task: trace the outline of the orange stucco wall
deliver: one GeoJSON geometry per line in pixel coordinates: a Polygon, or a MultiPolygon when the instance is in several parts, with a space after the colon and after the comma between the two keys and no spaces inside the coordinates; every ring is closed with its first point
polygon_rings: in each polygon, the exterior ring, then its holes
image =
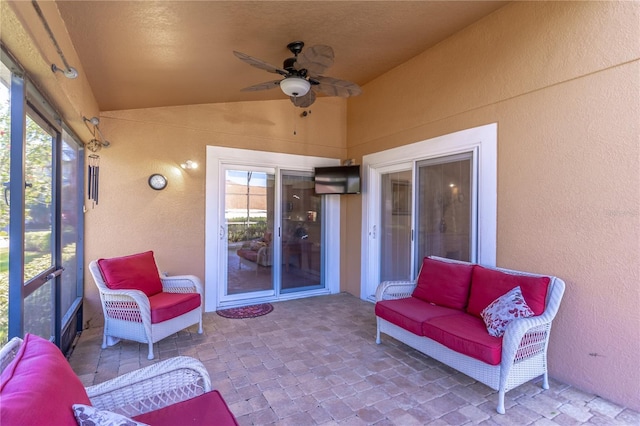
{"type": "MultiPolygon", "coordinates": [[[[113,144],[100,152],[100,205],[86,214],[86,233],[85,254],[87,259],[116,256],[154,249],[159,268],[171,274],[193,274],[205,280],[205,181],[206,145],[336,158],[344,158],[346,151],[346,100],[326,97],[313,104],[312,113],[303,119],[288,100],[188,106],[103,112],[101,116],[101,129],[113,144]],[[155,191],[148,187],[147,180],[152,173],[161,173],[168,178],[169,184],[165,190],[155,191]],[[202,166],[195,170],[182,170],[179,165],[189,159],[202,166]]],[[[85,318],[87,325],[101,325],[102,317],[98,294],[91,284],[91,277],[87,275],[85,318]]]]}
{"type": "MultiPolygon", "coordinates": [[[[113,146],[101,152],[101,204],[86,214],[86,259],[129,253],[153,247],[163,271],[204,275],[204,170],[185,172],[177,165],[188,158],[203,164],[206,144],[360,160],[363,155],[491,122],[498,122],[498,266],[559,275],[567,282],[567,292],[552,332],[549,365],[553,377],[632,408],[640,410],[640,270],[640,90],[640,4],[636,2],[514,2],[365,86],[363,96],[349,100],[321,99],[314,105],[311,119],[297,121],[298,136],[293,137],[294,118],[288,101],[253,102],[100,113],[101,127],[113,146]],[[168,175],[170,185],[162,192],[150,191],[145,181],[153,171],[168,175]]],[[[61,34],[59,40],[70,62],[80,70],[80,79],[71,81],[48,69],[56,56],[29,2],[0,2],[2,40],[63,115],[65,120],[85,141],[91,138],[81,117],[98,115],[96,103],[72,48],[61,34]]],[[[361,196],[343,196],[342,289],[359,295],[361,196]]],[[[102,323],[92,280],[87,275],[85,320],[89,326],[102,323]]],[[[56,34],[65,33],[53,2],[39,2],[56,34]]]]}
{"type": "MultiPolygon", "coordinates": [[[[550,372],[553,377],[634,408],[640,408],[640,276],[640,60],[640,3],[562,2],[555,3],[533,2],[510,4],[365,86],[363,95],[348,101],[348,157],[359,159],[366,154],[491,122],[498,122],[498,209],[497,266],[558,275],[568,283],[565,297],[552,332],[549,353],[550,372]]],[[[346,264],[359,265],[361,199],[349,198],[345,258],[346,264]]],[[[344,281],[349,292],[359,295],[360,271],[356,268],[348,270],[344,281]]]]}

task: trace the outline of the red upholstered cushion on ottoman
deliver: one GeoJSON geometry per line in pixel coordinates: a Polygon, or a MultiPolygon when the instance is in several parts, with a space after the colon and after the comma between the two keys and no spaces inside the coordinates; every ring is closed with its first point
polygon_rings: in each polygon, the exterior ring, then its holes
{"type": "Polygon", "coordinates": [[[155,426],[195,425],[228,426],[237,426],[238,424],[222,397],[217,390],[206,393],[194,398],[134,417],[134,420],[155,426]]]}
{"type": "Polygon", "coordinates": [[[163,289],[152,250],[147,252],[126,256],[108,259],[99,259],[97,262],[107,287],[111,289],[133,289],[143,291],[149,297],[161,292],[163,289]]]}
{"type": "Polygon", "coordinates": [[[460,263],[448,262],[424,257],[423,264],[417,280],[417,285],[413,292],[412,296],[437,305],[455,309],[464,309],[467,305],[471,280],[473,265],[460,263]]]}
{"type": "Polygon", "coordinates": [[[453,314],[459,312],[453,309],[434,305],[414,297],[410,297],[401,299],[378,301],[375,306],[375,314],[381,318],[386,320],[417,335],[422,335],[422,323],[428,319],[440,316],[453,314]]]}
{"type": "Polygon", "coordinates": [[[77,425],[72,408],[73,403],[90,405],[90,401],[83,385],[71,368],[64,356],[54,344],[36,335],[26,334],[22,344],[14,360],[4,369],[0,378],[0,425],[40,425],[73,426],[77,425]]]}

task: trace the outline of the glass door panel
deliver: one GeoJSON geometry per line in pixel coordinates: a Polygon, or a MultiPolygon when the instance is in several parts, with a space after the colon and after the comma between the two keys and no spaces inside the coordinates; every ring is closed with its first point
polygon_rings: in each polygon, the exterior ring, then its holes
{"type": "Polygon", "coordinates": [[[1,193],[0,204],[0,345],[3,345],[8,339],[8,325],[9,267],[9,228],[10,222],[9,199],[10,167],[10,131],[11,127],[10,104],[10,93],[9,89],[11,78],[9,69],[2,63],[0,63],[0,183],[3,185],[0,188],[1,193]]]}
{"type": "Polygon", "coordinates": [[[381,174],[381,208],[380,217],[381,221],[380,238],[380,281],[395,280],[411,280],[411,241],[412,219],[412,170],[381,174]]]}
{"type": "Polygon", "coordinates": [[[321,197],[315,194],[313,177],[310,173],[286,171],[282,172],[281,187],[282,234],[281,243],[282,262],[283,264],[279,290],[283,293],[323,288],[322,270],[323,218],[321,197]]]}
{"type": "Polygon", "coordinates": [[[43,277],[53,269],[55,247],[53,230],[54,206],[54,187],[53,170],[54,148],[56,133],[37,115],[26,115],[25,165],[24,248],[24,281],[27,286],[40,286],[44,280],[46,283],[29,294],[24,303],[24,331],[49,339],[55,335],[53,328],[54,311],[53,307],[54,301],[53,282],[43,277]]]}
{"type": "Polygon", "coordinates": [[[81,210],[79,195],[83,181],[82,176],[78,176],[80,170],[80,148],[67,133],[63,131],[61,166],[62,183],[61,188],[61,238],[62,264],[64,271],[61,276],[61,308],[60,315],[65,316],[73,305],[82,294],[82,282],[78,275],[78,250],[77,243],[80,237],[81,224],[80,220],[81,210]]]}
{"type": "Polygon", "coordinates": [[[254,297],[260,292],[274,293],[273,265],[274,253],[273,247],[274,237],[275,174],[258,171],[230,169],[225,171],[225,222],[227,238],[227,255],[226,296],[246,297],[254,297]]]}
{"type": "Polygon", "coordinates": [[[25,221],[25,273],[24,280],[27,282],[42,272],[50,268],[53,263],[52,245],[53,213],[53,149],[54,137],[37,122],[27,115],[26,121],[25,202],[25,209],[24,213],[25,221]]]}
{"type": "Polygon", "coordinates": [[[419,231],[417,235],[417,261],[426,256],[433,255],[467,261],[471,261],[472,225],[472,153],[457,155],[426,160],[418,164],[417,222],[419,231]]]}

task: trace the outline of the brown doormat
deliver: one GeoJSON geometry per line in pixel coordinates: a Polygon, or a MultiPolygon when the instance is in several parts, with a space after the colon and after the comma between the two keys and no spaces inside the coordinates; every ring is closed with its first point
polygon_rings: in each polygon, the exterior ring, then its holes
{"type": "Polygon", "coordinates": [[[265,315],[269,313],[273,310],[273,306],[268,303],[261,304],[228,309],[220,310],[216,311],[218,315],[227,318],[236,319],[253,318],[265,315]]]}

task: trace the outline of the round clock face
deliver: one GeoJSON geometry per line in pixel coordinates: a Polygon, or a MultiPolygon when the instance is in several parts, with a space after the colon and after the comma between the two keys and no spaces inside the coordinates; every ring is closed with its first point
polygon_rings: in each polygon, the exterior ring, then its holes
{"type": "Polygon", "coordinates": [[[160,190],[164,189],[167,185],[167,178],[160,174],[152,174],[149,178],[148,182],[151,188],[155,190],[160,190]]]}

